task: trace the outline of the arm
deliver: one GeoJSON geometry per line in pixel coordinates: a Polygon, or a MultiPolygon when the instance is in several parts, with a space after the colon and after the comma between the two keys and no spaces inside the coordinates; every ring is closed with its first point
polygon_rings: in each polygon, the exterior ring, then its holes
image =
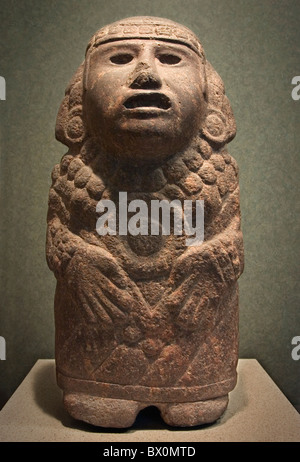
{"type": "Polygon", "coordinates": [[[235,283],[243,271],[244,261],[242,233],[240,227],[239,190],[237,186],[234,191],[228,194],[218,215],[214,220],[213,227],[218,231],[214,234],[210,232],[211,237],[199,246],[189,247],[176,261],[169,277],[170,291],[165,303],[169,308],[177,313],[177,322],[186,327],[194,328],[201,317],[201,312],[211,306],[217,306],[227,289],[235,283]]]}
{"type": "Polygon", "coordinates": [[[79,301],[80,305],[88,311],[92,309],[93,313],[97,314],[102,318],[123,320],[125,312],[133,309],[140,312],[143,300],[138,288],[134,284],[110,252],[99,246],[87,243],[79,236],[70,231],[68,227],[69,214],[62,197],[51,187],[49,198],[48,222],[46,250],[47,260],[49,267],[54,273],[57,279],[62,279],[66,291],[70,290],[75,299],[79,301]]]}
{"type": "Polygon", "coordinates": [[[212,265],[221,282],[228,283],[236,281],[242,273],[244,264],[243,244],[242,233],[240,227],[239,194],[238,186],[232,193],[230,193],[224,202],[221,210],[214,221],[214,227],[217,231],[212,237],[205,241],[199,246],[189,246],[185,251],[176,261],[170,276],[170,283],[176,287],[180,284],[180,280],[186,279],[187,275],[201,274],[201,265],[212,265]]]}

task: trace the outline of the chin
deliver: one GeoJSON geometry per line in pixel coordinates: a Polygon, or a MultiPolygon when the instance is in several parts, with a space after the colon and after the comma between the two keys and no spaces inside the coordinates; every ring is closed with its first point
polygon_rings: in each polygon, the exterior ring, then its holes
{"type": "Polygon", "coordinates": [[[168,158],[173,156],[183,148],[182,139],[179,139],[169,132],[148,126],[146,127],[135,126],[134,130],[119,131],[117,136],[114,137],[114,143],[110,145],[106,144],[106,150],[118,158],[126,161],[133,160],[140,164],[152,163],[155,162],[159,163],[164,161],[168,158]]]}

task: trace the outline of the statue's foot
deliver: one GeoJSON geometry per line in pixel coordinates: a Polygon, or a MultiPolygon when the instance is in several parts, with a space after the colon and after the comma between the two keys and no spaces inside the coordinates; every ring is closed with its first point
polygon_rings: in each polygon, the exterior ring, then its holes
{"type": "MultiPolygon", "coordinates": [[[[66,409],[72,417],[78,420],[84,421],[96,426],[116,428],[127,428],[133,425],[140,410],[148,406],[150,403],[139,402],[131,400],[104,398],[99,397],[82,393],[76,393],[64,392],[64,404],[66,409]]],[[[223,414],[227,407],[228,403],[228,394],[221,397],[209,400],[203,401],[184,403],[152,403],[160,410],[162,419],[170,426],[186,427],[207,424],[214,422],[223,414]]]]}
{"type": "Polygon", "coordinates": [[[194,426],[212,423],[216,421],[226,410],[228,403],[228,395],[204,401],[185,403],[173,403],[161,405],[158,406],[161,412],[161,416],[167,425],[184,427],[189,426],[194,426]]]}
{"type": "Polygon", "coordinates": [[[126,428],[132,426],[138,413],[144,406],[143,404],[135,401],[120,399],[103,398],[82,393],[74,393],[64,392],[64,404],[66,409],[72,417],[78,420],[81,420],[96,426],[118,428],[126,428]]]}

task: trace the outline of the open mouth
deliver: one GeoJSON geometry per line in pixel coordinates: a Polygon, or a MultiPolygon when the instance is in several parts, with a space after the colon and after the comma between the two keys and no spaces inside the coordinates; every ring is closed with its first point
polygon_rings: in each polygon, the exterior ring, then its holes
{"type": "Polygon", "coordinates": [[[169,98],[165,95],[160,93],[144,93],[140,94],[137,94],[130,97],[125,101],[124,106],[126,109],[157,108],[163,110],[168,110],[171,106],[171,102],[169,98]]]}

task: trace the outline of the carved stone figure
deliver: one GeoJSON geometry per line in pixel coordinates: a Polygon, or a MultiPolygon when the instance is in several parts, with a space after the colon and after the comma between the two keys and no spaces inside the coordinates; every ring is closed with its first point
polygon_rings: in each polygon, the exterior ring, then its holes
{"type": "Polygon", "coordinates": [[[238,170],[235,160],[227,153],[226,144],[235,137],[236,126],[221,78],[207,61],[199,40],[189,29],[170,20],[152,17],[132,17],[101,28],[89,41],[84,62],[79,68],[67,88],[57,119],[56,137],[70,149],[53,171],[49,200],[47,244],[47,261],[57,280],[55,307],[57,380],[64,393],[64,405],[73,417],[96,425],[108,427],[127,427],[132,425],[139,411],[147,406],[156,405],[167,425],[192,426],[213,422],[221,416],[228,404],[228,393],[235,387],[238,350],[238,279],[243,269],[243,246],[240,225],[238,170]],[[96,228],[101,212],[96,208],[100,200],[109,200],[116,204],[117,223],[120,215],[119,192],[127,192],[127,201],[140,200],[151,206],[152,200],[204,201],[204,241],[199,245],[186,246],[186,236],[176,234],[172,222],[169,234],[148,235],[113,232],[100,235],[96,228]]]}

